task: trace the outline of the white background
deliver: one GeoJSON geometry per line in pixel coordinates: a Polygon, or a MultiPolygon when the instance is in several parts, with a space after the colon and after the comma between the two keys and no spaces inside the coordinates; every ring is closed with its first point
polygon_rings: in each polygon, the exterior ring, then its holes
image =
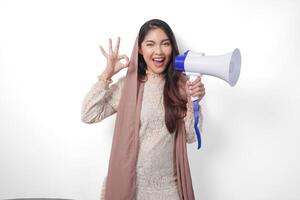
{"type": "Polygon", "coordinates": [[[300,30],[300,1],[249,1],[244,0],[218,1],[164,1],[160,0],[144,1],[57,1],[44,1],[38,0],[18,1],[0,0],[0,199],[10,198],[41,197],[71,198],[81,200],[99,200],[102,181],[107,171],[115,117],[110,117],[98,124],[88,125],[81,122],[80,117],[81,103],[85,95],[105,67],[106,61],[100,52],[98,45],[102,44],[107,49],[108,38],[112,37],[114,43],[117,36],[121,37],[120,53],[124,53],[130,56],[134,40],[141,25],[149,19],[158,18],[165,20],[172,28],[176,35],[181,52],[187,49],[204,52],[208,55],[218,55],[229,52],[238,47],[242,54],[242,67],[240,79],[235,87],[231,87],[225,82],[217,78],[206,76],[202,78],[206,88],[206,95],[202,102],[204,120],[202,136],[204,146],[198,151],[195,143],[188,146],[191,170],[196,199],[209,200],[294,200],[300,199],[300,147],[299,122],[300,106],[299,74],[300,30]]]}

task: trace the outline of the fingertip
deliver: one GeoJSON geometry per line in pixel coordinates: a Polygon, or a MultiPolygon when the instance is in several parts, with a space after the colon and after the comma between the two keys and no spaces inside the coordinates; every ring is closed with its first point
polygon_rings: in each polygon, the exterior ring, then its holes
{"type": "Polygon", "coordinates": [[[126,68],[129,67],[129,62],[125,64],[123,64],[122,68],[126,68]]]}

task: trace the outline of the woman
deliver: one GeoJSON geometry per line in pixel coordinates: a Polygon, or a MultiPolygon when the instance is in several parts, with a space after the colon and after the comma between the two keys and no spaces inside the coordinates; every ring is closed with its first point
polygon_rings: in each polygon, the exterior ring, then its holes
{"type": "MultiPolygon", "coordinates": [[[[141,27],[130,59],[125,55],[118,55],[120,41],[119,37],[113,51],[111,38],[109,42],[109,53],[100,46],[101,50],[107,61],[107,66],[85,98],[82,107],[82,121],[86,123],[96,123],[117,112],[116,123],[109,166],[108,174],[103,184],[102,198],[107,200],[122,199],[130,200],[135,199],[139,200],[144,199],[168,199],[173,200],[186,199],[190,200],[194,198],[186,150],[186,142],[190,143],[195,142],[194,123],[191,96],[198,96],[200,101],[205,94],[205,88],[199,77],[191,84],[184,75],[174,70],[174,59],[179,53],[174,35],[168,24],[161,20],[154,19],[147,22],[141,27]],[[128,67],[127,75],[110,86],[112,77],[122,69],[128,67]],[[126,59],[126,63],[121,63],[122,59],[126,59]]],[[[202,125],[202,117],[200,112],[199,124],[202,125]]]]}

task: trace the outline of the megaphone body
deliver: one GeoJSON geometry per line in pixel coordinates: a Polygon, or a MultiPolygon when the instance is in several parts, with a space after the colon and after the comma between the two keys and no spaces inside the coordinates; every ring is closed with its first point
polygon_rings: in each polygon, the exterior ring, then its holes
{"type": "MultiPolygon", "coordinates": [[[[224,81],[228,82],[230,86],[234,86],[237,82],[240,74],[241,62],[241,55],[239,49],[236,48],[235,50],[229,53],[223,55],[215,56],[204,56],[204,53],[195,53],[190,51],[186,51],[183,55],[176,56],[175,61],[175,66],[176,70],[184,73],[188,76],[190,81],[194,81],[197,77],[203,75],[201,74],[214,76],[224,80],[224,81]]],[[[193,102],[194,118],[194,126],[198,142],[198,150],[201,146],[201,139],[200,132],[197,126],[199,115],[198,111],[199,109],[198,101],[198,97],[191,97],[193,102]]]]}
{"type": "MultiPolygon", "coordinates": [[[[175,64],[176,70],[183,72],[188,76],[192,82],[197,76],[203,75],[209,75],[217,77],[229,83],[230,86],[234,86],[237,82],[239,77],[241,65],[241,56],[240,52],[237,47],[235,50],[229,53],[223,55],[215,56],[204,56],[204,53],[196,53],[191,51],[187,51],[182,55],[176,56],[175,60],[175,64]]],[[[192,100],[196,100],[198,98],[192,98],[192,100]]]]}

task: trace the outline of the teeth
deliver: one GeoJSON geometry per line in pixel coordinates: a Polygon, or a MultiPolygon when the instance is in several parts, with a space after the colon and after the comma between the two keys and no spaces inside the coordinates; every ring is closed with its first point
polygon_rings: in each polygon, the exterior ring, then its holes
{"type": "Polygon", "coordinates": [[[155,58],[152,60],[159,61],[160,62],[164,60],[163,58],[155,58]]]}

